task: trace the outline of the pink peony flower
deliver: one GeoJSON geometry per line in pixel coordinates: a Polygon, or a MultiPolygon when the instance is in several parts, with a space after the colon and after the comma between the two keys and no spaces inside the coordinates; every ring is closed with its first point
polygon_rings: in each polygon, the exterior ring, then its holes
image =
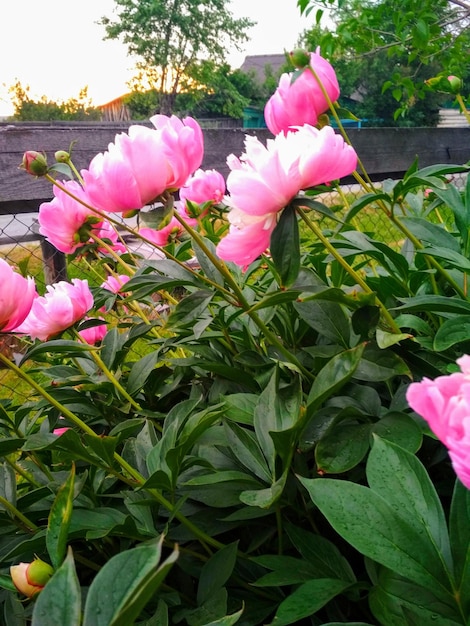
{"type": "Polygon", "coordinates": [[[108,290],[116,294],[123,293],[123,289],[122,289],[126,282],[130,281],[130,277],[126,275],[120,275],[118,276],[109,276],[100,286],[100,287],[108,290]]]}
{"type": "MultiPolygon", "coordinates": [[[[95,225],[93,229],[95,235],[103,240],[108,240],[111,242],[110,246],[114,251],[122,253],[126,252],[127,250],[126,246],[120,241],[118,241],[118,234],[116,230],[112,224],[109,221],[105,220],[95,225]]],[[[106,248],[101,246],[97,249],[105,255],[108,251],[106,248]]]]}
{"type": "Polygon", "coordinates": [[[223,200],[225,192],[225,181],[223,176],[215,170],[206,170],[198,169],[186,182],[184,186],[180,188],[179,197],[183,204],[188,200],[196,204],[203,204],[209,202],[216,204],[223,200]]]}
{"type": "Polygon", "coordinates": [[[34,300],[37,294],[34,279],[31,277],[26,278],[15,272],[9,264],[4,260],[0,258],[0,332],[9,332],[15,330],[25,319],[29,313],[34,300]]]}
{"type": "MultiPolygon", "coordinates": [[[[277,90],[266,104],[264,113],[266,123],[270,131],[275,135],[305,124],[316,125],[318,121],[318,116],[328,110],[329,105],[316,79],[308,67],[293,80],[294,74],[290,73],[281,76],[277,90]]],[[[340,92],[339,86],[334,69],[329,62],[316,53],[310,53],[310,65],[315,71],[331,101],[334,102],[338,99],[340,92]]]]}
{"type": "Polygon", "coordinates": [[[227,180],[227,186],[230,193],[229,204],[251,215],[265,215],[282,210],[295,196],[300,190],[336,179],[351,173],[356,168],[357,156],[353,148],[345,143],[341,136],[336,134],[330,127],[325,127],[320,130],[306,124],[295,132],[289,132],[285,135],[277,135],[274,140],[268,140],[266,148],[257,138],[247,137],[245,143],[245,153],[238,159],[231,154],[227,161],[231,170],[227,180]]]}
{"type": "Polygon", "coordinates": [[[168,189],[175,189],[183,185],[191,173],[201,165],[203,153],[203,140],[202,131],[198,123],[190,117],[182,121],[175,117],[157,116],[150,118],[156,129],[148,128],[142,125],[132,125],[126,133],[117,134],[114,143],[110,143],[106,152],[100,153],[93,158],[88,169],[82,171],[85,189],[93,205],[102,210],[112,212],[125,212],[139,209],[153,202],[168,189]]]}
{"type": "MultiPolygon", "coordinates": [[[[62,252],[69,254],[73,253],[79,247],[83,246],[88,240],[88,233],[86,229],[79,231],[88,223],[100,221],[92,211],[60,189],[54,186],[54,198],[49,202],[42,203],[39,209],[38,220],[40,225],[39,232],[46,237],[49,242],[62,252]]],[[[79,199],[89,203],[90,201],[80,184],[75,181],[68,181],[61,184],[79,199]]]]}
{"type": "MultiPolygon", "coordinates": [[[[104,320],[102,324],[97,325],[80,330],[78,333],[83,340],[90,345],[94,345],[102,341],[107,332],[107,326],[104,320]]],[[[98,319],[103,319],[102,317],[98,319]]]]}
{"type": "Polygon", "coordinates": [[[26,596],[31,598],[41,591],[52,576],[54,571],[50,565],[39,559],[37,559],[29,563],[22,563],[10,567],[10,574],[15,587],[26,596]]]}
{"type": "Polygon", "coordinates": [[[47,293],[43,296],[37,296],[33,301],[30,312],[22,324],[16,328],[16,332],[27,334],[33,339],[37,338],[44,341],[68,328],[84,317],[87,312],[93,307],[93,297],[90,291],[87,280],[72,279],[72,283],[62,281],[46,287],[47,293]]]}
{"type": "Polygon", "coordinates": [[[225,261],[231,261],[242,267],[246,267],[265,251],[269,247],[271,235],[276,225],[276,214],[269,214],[261,216],[250,216],[236,209],[232,209],[229,214],[229,219],[231,222],[230,232],[218,243],[216,251],[218,256],[225,261]]]}
{"type": "Polygon", "coordinates": [[[140,228],[139,232],[142,236],[159,246],[164,246],[180,236],[184,231],[184,229],[178,220],[174,217],[172,217],[169,224],[160,229],[145,228],[140,228]]]}
{"type": "Polygon", "coordinates": [[[462,371],[445,376],[439,376],[434,381],[424,377],[421,382],[413,383],[407,389],[407,400],[411,408],[428,422],[430,428],[436,436],[448,449],[455,472],[465,487],[470,488],[470,356],[466,355],[457,360],[462,371]]]}
{"type": "Polygon", "coordinates": [[[158,131],[171,173],[167,180],[167,189],[178,189],[184,185],[190,175],[198,169],[202,162],[204,151],[204,143],[202,130],[197,121],[190,117],[181,120],[175,116],[155,115],[149,119],[158,131]]]}
{"type": "Polygon", "coordinates": [[[60,427],[62,428],[57,428],[52,431],[52,435],[53,434],[57,436],[61,436],[62,435],[70,429],[69,427],[60,427]]]}

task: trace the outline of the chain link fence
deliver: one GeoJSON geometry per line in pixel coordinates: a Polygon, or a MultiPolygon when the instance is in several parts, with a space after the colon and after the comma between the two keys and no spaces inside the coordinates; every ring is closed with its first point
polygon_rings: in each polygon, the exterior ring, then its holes
{"type": "MultiPolygon", "coordinates": [[[[44,293],[46,285],[63,279],[86,278],[91,286],[99,286],[103,277],[83,258],[78,257],[67,262],[65,255],[59,252],[39,235],[36,213],[13,214],[0,215],[0,257],[6,260],[23,274],[34,276],[39,293],[44,293]]],[[[362,210],[354,219],[354,226],[359,229],[397,249],[402,245],[402,235],[380,209],[372,204],[362,210]]],[[[364,193],[358,184],[343,185],[340,191],[333,191],[322,194],[318,199],[340,215],[344,213],[345,202],[351,204],[364,193]]],[[[18,385],[17,379],[7,369],[0,369],[0,400],[12,399],[16,402],[26,402],[31,393],[27,386],[18,385]]],[[[0,334],[0,350],[10,358],[19,360],[27,347],[27,342],[9,334],[0,334]]],[[[159,258],[153,248],[137,239],[129,238],[129,234],[124,234],[131,251],[145,258],[159,258]]],[[[456,175],[452,181],[456,186],[463,188],[465,181],[464,175],[456,175]]],[[[384,183],[374,183],[379,189],[384,183]]]]}

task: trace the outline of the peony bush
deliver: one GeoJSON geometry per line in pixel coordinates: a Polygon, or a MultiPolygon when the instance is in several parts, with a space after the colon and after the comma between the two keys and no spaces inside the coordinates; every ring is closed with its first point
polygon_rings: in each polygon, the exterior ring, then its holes
{"type": "Polygon", "coordinates": [[[468,424],[470,302],[468,298],[470,183],[458,188],[454,175],[468,173],[468,165],[411,166],[403,179],[374,187],[342,128],[334,102],[340,93],[333,67],[317,53],[295,51],[293,73],[283,75],[265,110],[272,137],[266,144],[247,136],[243,155],[227,155],[230,172],[226,181],[214,170],[202,170],[203,134],[196,120],[155,115],[152,128],[133,125],[79,173],[70,154],[60,150],[50,167],[46,155],[28,150],[22,164],[27,173],[46,177],[54,187],[54,199],[40,207],[40,231],[53,245],[89,264],[94,280],[61,281],[38,295],[33,280],[0,261],[0,332],[20,335],[29,347],[18,364],[0,353],[0,362],[32,391],[27,401],[3,400],[0,405],[0,604],[6,626],[120,626],[161,624],[218,625],[415,626],[419,624],[468,625],[470,618],[468,559],[470,543],[468,424]],[[387,242],[356,227],[361,210],[383,212],[396,236],[387,242]],[[352,174],[364,191],[351,205],[341,191],[340,179],[352,174]],[[327,189],[342,200],[339,208],[324,203],[327,189]],[[326,123],[325,113],[337,120],[338,132],[326,123]],[[128,245],[139,237],[143,248],[128,245]]]}

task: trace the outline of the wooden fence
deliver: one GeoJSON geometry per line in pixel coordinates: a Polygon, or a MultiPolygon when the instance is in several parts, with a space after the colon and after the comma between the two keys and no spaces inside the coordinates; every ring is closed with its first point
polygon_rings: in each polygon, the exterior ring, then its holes
{"type": "MultiPolygon", "coordinates": [[[[86,168],[95,154],[105,150],[117,133],[126,131],[130,123],[22,123],[0,123],[0,216],[38,212],[39,204],[52,198],[51,185],[46,181],[32,177],[19,168],[24,151],[31,150],[45,152],[52,163],[55,150],[68,150],[73,141],[72,157],[78,169],[86,168]]],[[[348,135],[368,173],[373,180],[401,177],[418,156],[420,167],[439,163],[461,164],[470,161],[470,128],[415,128],[411,129],[377,128],[349,129],[348,135]]],[[[243,142],[246,134],[257,135],[263,142],[272,135],[265,129],[238,129],[204,129],[205,153],[202,167],[206,169],[214,168],[227,175],[226,156],[231,153],[239,155],[243,152],[243,142]]],[[[47,280],[52,281],[63,275],[65,265],[61,256],[53,253],[54,249],[43,242],[43,252],[46,260],[47,280]]],[[[41,239],[35,231],[21,237],[22,241],[41,239]]],[[[0,243],[7,243],[0,231],[0,243]]],[[[354,179],[349,178],[342,181],[347,184],[354,179]]]]}

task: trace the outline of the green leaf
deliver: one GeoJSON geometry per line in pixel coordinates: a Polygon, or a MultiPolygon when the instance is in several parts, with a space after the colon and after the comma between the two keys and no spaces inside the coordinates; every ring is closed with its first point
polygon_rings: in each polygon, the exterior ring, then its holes
{"type": "Polygon", "coordinates": [[[256,476],[265,482],[270,482],[271,478],[271,474],[265,458],[262,452],[259,444],[255,436],[250,430],[243,428],[234,422],[226,421],[224,426],[230,448],[234,456],[241,465],[252,472],[256,476]]]}
{"type": "Polygon", "coordinates": [[[449,528],[452,550],[454,561],[456,583],[459,590],[462,604],[466,613],[470,610],[470,491],[458,480],[456,480],[450,511],[449,528]]]}
{"type": "Polygon", "coordinates": [[[131,395],[135,394],[143,388],[148,378],[154,369],[160,358],[159,352],[157,350],[146,355],[133,364],[129,376],[126,387],[126,391],[131,395]]]}
{"type": "Polygon", "coordinates": [[[304,485],[312,499],[339,535],[361,553],[419,585],[427,587],[440,598],[443,597],[448,603],[452,602],[451,592],[443,586],[449,582],[440,558],[436,557],[436,550],[425,535],[423,538],[424,526],[419,533],[389,502],[373,491],[362,485],[342,480],[324,478],[316,479],[299,478],[300,482],[304,485]]]}
{"type": "Polygon", "coordinates": [[[351,332],[349,320],[342,307],[336,302],[332,302],[317,300],[311,300],[302,302],[295,302],[294,306],[302,319],[322,336],[347,348],[350,344],[350,336],[351,332]]]}
{"type": "Polygon", "coordinates": [[[375,434],[385,440],[389,441],[414,454],[421,446],[423,435],[421,430],[417,423],[408,415],[404,413],[392,412],[387,414],[372,426],[370,435],[375,434]]]}
{"type": "Polygon", "coordinates": [[[470,315],[460,315],[444,321],[435,334],[433,348],[437,351],[443,351],[456,344],[469,341],[470,337],[470,315]]]}
{"type": "Polygon", "coordinates": [[[430,312],[464,314],[470,315],[470,302],[456,298],[450,298],[446,296],[435,296],[427,294],[420,296],[420,295],[409,298],[400,298],[404,304],[392,310],[399,311],[417,311],[421,313],[425,311],[430,312]]]}
{"type": "Polygon", "coordinates": [[[372,490],[382,497],[398,512],[400,516],[413,526],[417,534],[427,539],[429,546],[435,550],[435,563],[442,562],[445,568],[442,573],[449,578],[453,567],[446,521],[442,506],[433,484],[421,462],[411,453],[374,435],[374,443],[367,462],[367,479],[372,490]]]}
{"type": "Polygon", "coordinates": [[[208,306],[214,295],[214,293],[206,290],[198,290],[181,299],[172,312],[168,320],[168,326],[175,327],[189,323],[194,323],[202,313],[206,312],[208,306]]]}
{"type": "Polygon", "coordinates": [[[121,552],[113,557],[107,562],[96,576],[89,589],[85,606],[83,626],[128,626],[133,623],[163,581],[179,554],[175,549],[166,560],[160,564],[161,552],[161,541],[139,545],[135,548],[121,552]]]}
{"type": "Polygon", "coordinates": [[[386,332],[380,329],[376,329],[376,338],[377,344],[380,349],[384,349],[388,348],[393,345],[395,345],[401,341],[412,338],[412,335],[405,333],[392,333],[386,332]]]}
{"type": "Polygon", "coordinates": [[[269,626],[284,626],[296,623],[318,611],[337,595],[345,590],[350,584],[336,579],[314,579],[301,585],[289,596],[281,603],[277,610],[274,618],[269,626]]]}
{"type": "Polygon", "coordinates": [[[336,474],[348,471],[360,463],[367,453],[369,449],[369,440],[370,426],[367,424],[347,424],[339,423],[333,425],[320,440],[315,449],[315,458],[318,468],[321,473],[325,473],[336,474]]]}
{"type": "MultiPolygon", "coordinates": [[[[221,272],[217,269],[209,258],[196,241],[193,241],[192,246],[197,259],[205,275],[215,283],[223,286],[225,283],[225,279],[221,272]]],[[[212,255],[217,258],[216,248],[212,241],[206,238],[203,238],[204,244],[212,255]]]]}
{"type": "Polygon", "coordinates": [[[266,556],[254,557],[254,562],[273,571],[262,576],[251,584],[261,587],[271,587],[299,584],[315,578],[320,578],[315,570],[308,561],[290,556],[278,555],[264,555],[266,556]]]}
{"type": "Polygon", "coordinates": [[[389,350],[382,350],[370,343],[366,345],[362,358],[358,364],[353,376],[356,379],[371,382],[387,381],[396,376],[408,376],[411,380],[412,376],[408,366],[397,354],[389,350]]]}
{"type": "Polygon", "coordinates": [[[46,585],[39,595],[34,606],[32,621],[32,626],[79,626],[81,619],[81,591],[75,568],[71,547],[69,549],[67,556],[63,563],[46,585]]]}
{"type": "Polygon", "coordinates": [[[211,622],[204,624],[204,626],[233,626],[233,624],[236,624],[242,615],[244,609],[242,608],[237,612],[231,615],[229,615],[211,622]]]}
{"type": "Polygon", "coordinates": [[[48,520],[48,525],[46,537],[46,545],[53,567],[56,569],[60,566],[65,556],[69,529],[73,507],[75,476],[75,465],[72,466],[69,476],[64,484],[59,490],[55,499],[52,505],[48,520]]]}
{"type": "Polygon", "coordinates": [[[203,566],[200,573],[197,595],[197,602],[199,606],[203,605],[209,598],[225,585],[232,574],[237,558],[237,553],[238,541],[225,546],[214,554],[203,566]]]}
{"type": "Polygon", "coordinates": [[[321,578],[335,578],[353,583],[356,579],[355,575],[347,559],[343,557],[336,545],[324,537],[313,533],[288,523],[285,526],[287,534],[289,538],[297,550],[302,556],[316,572],[316,577],[321,578]]]}
{"type": "Polygon", "coordinates": [[[365,344],[362,344],[350,350],[342,352],[330,359],[324,367],[319,372],[312,386],[308,397],[309,413],[318,407],[329,397],[335,393],[347,382],[351,379],[363,355],[365,344]]]}
{"type": "Polygon", "coordinates": [[[53,340],[39,343],[26,352],[20,363],[20,365],[24,364],[27,360],[38,360],[38,357],[43,357],[39,360],[47,360],[49,353],[56,354],[60,354],[64,353],[71,358],[75,356],[80,358],[89,357],[86,353],[96,348],[86,344],[82,344],[78,341],[62,340],[53,340]]]}
{"type": "Polygon", "coordinates": [[[281,286],[288,287],[294,283],[298,275],[300,268],[300,243],[298,222],[296,213],[293,206],[287,206],[281,213],[279,220],[274,229],[271,236],[270,247],[271,256],[281,281],[281,286]]]}

